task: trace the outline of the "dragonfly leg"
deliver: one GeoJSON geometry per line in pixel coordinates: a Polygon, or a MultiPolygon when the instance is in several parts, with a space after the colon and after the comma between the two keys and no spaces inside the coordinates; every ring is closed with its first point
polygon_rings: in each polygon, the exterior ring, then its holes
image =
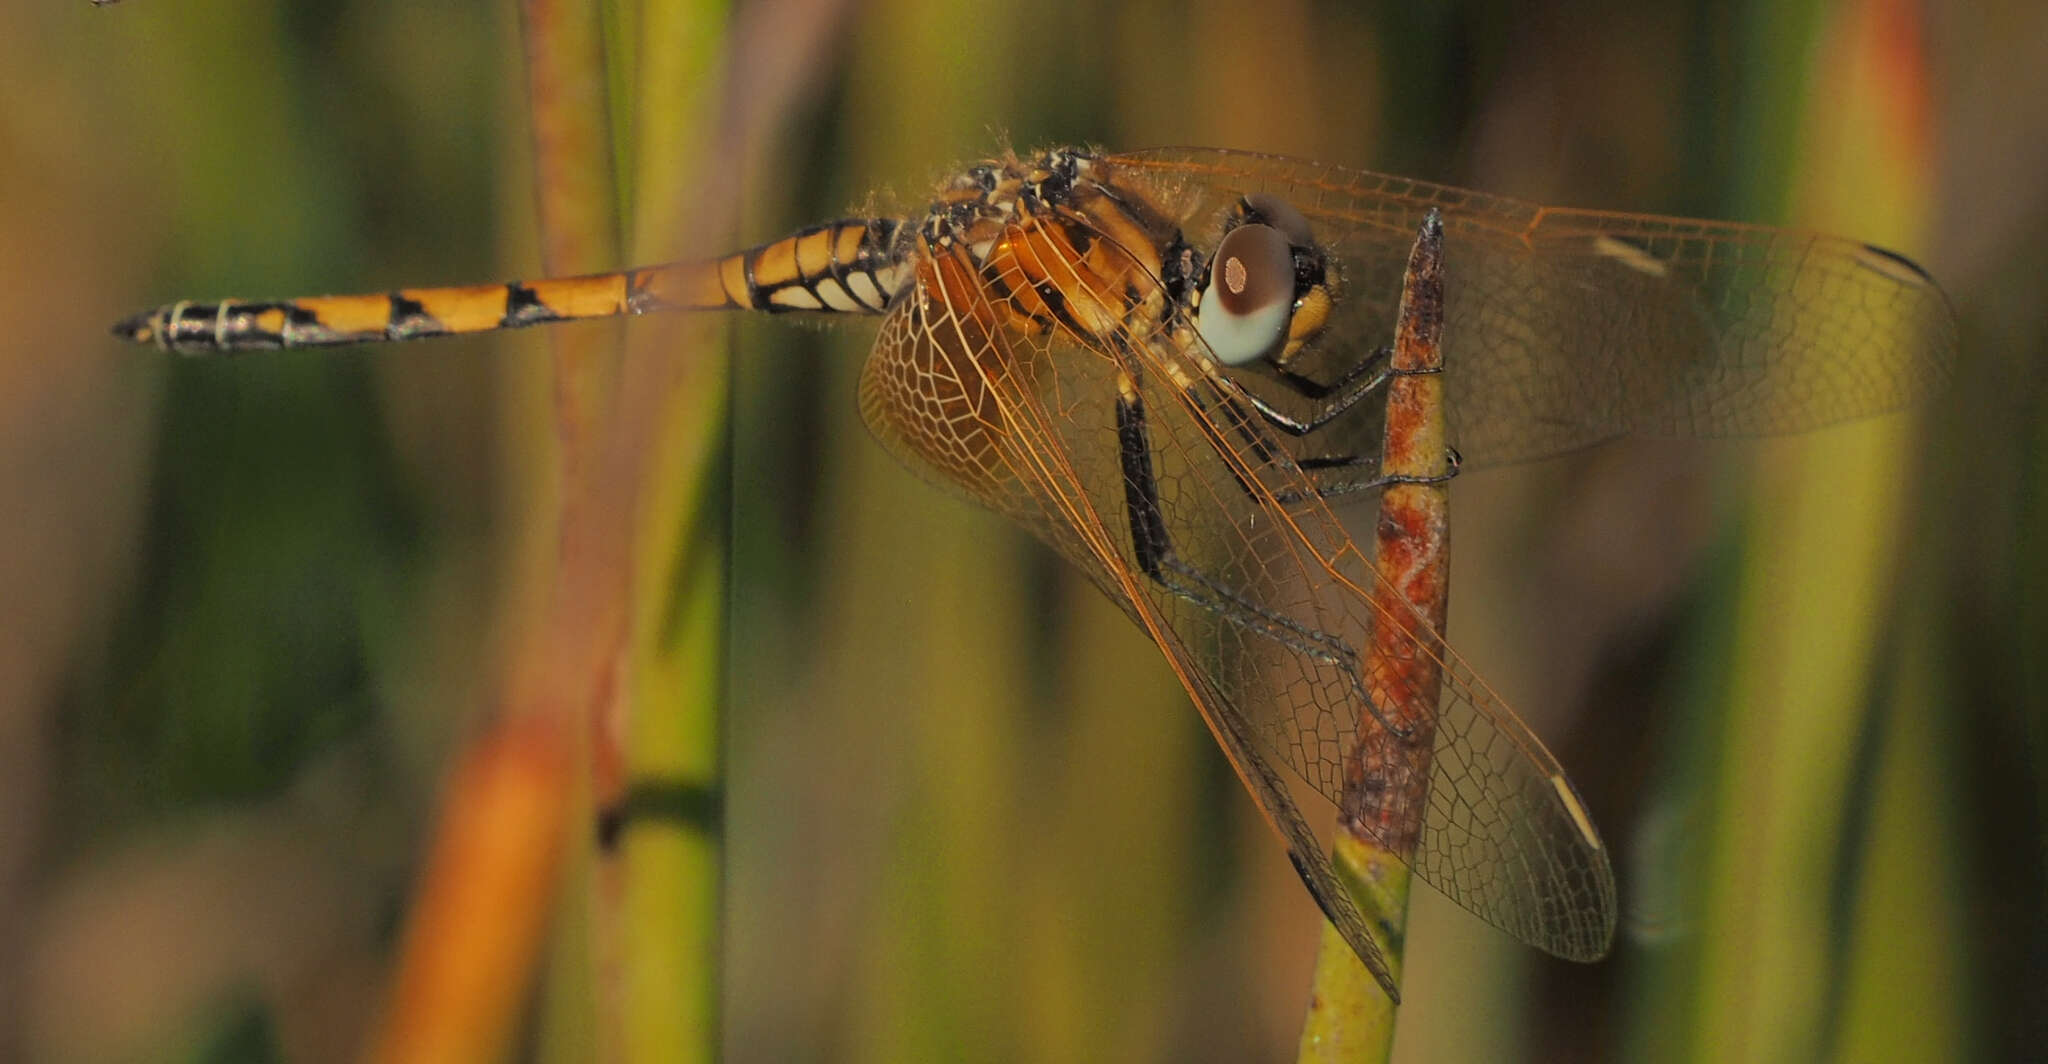
{"type": "MultiPolygon", "coordinates": [[[[1330,499],[1377,490],[1396,483],[1443,483],[1456,475],[1460,459],[1456,451],[1450,453],[1450,471],[1440,476],[1425,477],[1377,475],[1377,455],[1314,456],[1297,459],[1296,464],[1316,483],[1315,498],[1330,499]],[[1355,470],[1371,466],[1375,474],[1347,480],[1334,479],[1327,474],[1334,470],[1355,470]]],[[[1222,405],[1228,422],[1253,459],[1260,464],[1272,463],[1277,457],[1272,446],[1254,427],[1226,392],[1222,405]]],[[[1300,493],[1283,491],[1275,494],[1277,501],[1289,506],[1310,496],[1300,493]]],[[[1257,495],[1233,467],[1232,474],[1249,498],[1257,495]]],[[[1213,420],[1217,408],[1198,399],[1201,409],[1213,420]]],[[[1406,374],[1387,370],[1375,376],[1378,381],[1406,374]]],[[[1256,408],[1259,400],[1244,392],[1256,408]]]]}
{"type": "MultiPolygon", "coordinates": [[[[1222,394],[1221,413],[1255,464],[1268,465],[1282,458],[1271,443],[1254,425],[1229,391],[1222,394]]],[[[1350,455],[1333,458],[1314,458],[1298,461],[1298,465],[1313,477],[1315,469],[1364,466],[1377,460],[1370,456],[1350,455]]],[[[1258,494],[1233,465],[1231,474],[1247,497],[1257,501],[1258,494]]],[[[1218,407],[1197,396],[1196,401],[1209,423],[1217,420],[1218,407]]],[[[1283,502],[1299,501],[1297,494],[1282,492],[1279,496],[1283,502]]],[[[1362,487],[1345,486],[1344,491],[1367,490],[1362,487]]],[[[1319,486],[1318,497],[1324,495],[1319,486]]]]}
{"type": "MultiPolygon", "coordinates": [[[[1378,490],[1394,484],[1445,484],[1458,474],[1463,459],[1454,448],[1448,451],[1448,470],[1441,474],[1424,476],[1407,474],[1375,474],[1353,480],[1325,479],[1325,471],[1353,469],[1370,466],[1377,470],[1378,456],[1347,455],[1343,456],[1322,456],[1302,458],[1297,463],[1315,482],[1315,497],[1329,499],[1378,490]]],[[[1304,496],[1300,493],[1282,492],[1276,494],[1276,499],[1284,504],[1299,502],[1304,496]]]]}
{"type": "Polygon", "coordinates": [[[1254,410],[1272,426],[1293,436],[1302,437],[1318,430],[1344,414],[1361,399],[1385,386],[1398,373],[1390,368],[1391,348],[1381,347],[1349,368],[1333,382],[1324,385],[1284,367],[1278,369],[1279,379],[1297,393],[1311,399],[1326,402],[1305,418],[1298,418],[1279,410],[1248,390],[1241,389],[1254,410]]]}
{"type": "Polygon", "coordinates": [[[1383,345],[1370,352],[1342,372],[1337,379],[1326,384],[1298,372],[1276,360],[1273,366],[1276,375],[1294,391],[1312,400],[1322,400],[1352,384],[1360,377],[1370,373],[1383,373],[1391,362],[1392,350],[1390,346],[1383,345]]]}
{"type": "Polygon", "coordinates": [[[1116,411],[1120,457],[1133,550],[1139,569],[1162,588],[1220,616],[1233,625],[1272,640],[1303,655],[1341,669],[1366,710],[1389,732],[1404,741],[1416,737],[1414,728],[1397,724],[1381,713],[1364,680],[1363,667],[1357,652],[1337,637],[1310,627],[1252,602],[1179,557],[1173,546],[1159,496],[1142,400],[1135,379],[1119,373],[1116,411]]]}

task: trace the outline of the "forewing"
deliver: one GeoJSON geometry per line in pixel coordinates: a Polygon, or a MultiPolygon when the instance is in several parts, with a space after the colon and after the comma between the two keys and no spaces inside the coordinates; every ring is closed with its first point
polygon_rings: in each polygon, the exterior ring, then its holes
{"type": "MultiPolygon", "coordinates": [[[[1442,210],[1446,232],[1446,392],[1454,438],[1469,465],[1494,465],[1550,455],[1624,434],[1711,437],[1788,434],[1901,407],[1943,386],[1951,372],[1957,345],[1956,322],[1945,296],[1918,267],[1892,253],[1850,240],[1767,227],[1549,207],[1408,179],[1251,153],[1176,147],[1112,157],[1107,161],[1174,198],[1194,220],[1216,226],[1239,196],[1257,191],[1279,196],[1303,211],[1337,263],[1341,287],[1333,323],[1304,360],[1329,372],[1353,364],[1390,338],[1405,256],[1426,210],[1442,210]]],[[[1377,453],[1376,426],[1364,420],[1332,428],[1345,453],[1377,453]]],[[[1189,234],[1200,245],[1214,247],[1214,235],[1189,234]]]]}
{"type": "MultiPolygon", "coordinates": [[[[1295,465],[1240,414],[1242,397],[1162,336],[1130,336],[1120,356],[999,328],[1001,307],[959,252],[938,252],[923,265],[919,290],[887,322],[863,377],[862,406],[872,428],[900,457],[1025,525],[1075,562],[1159,643],[1248,786],[1294,849],[1305,879],[1360,954],[1372,963],[1344,904],[1333,904],[1328,864],[1316,847],[1303,848],[1301,818],[1247,743],[1262,746],[1333,802],[1344,801],[1344,758],[1365,743],[1400,742],[1381,728],[1375,681],[1361,655],[1374,622],[1419,631],[1415,615],[1375,618],[1365,588],[1377,575],[1295,465]],[[1119,371],[1133,373],[1143,406],[1158,507],[1182,572],[1148,576],[1134,550],[1128,479],[1119,456],[1116,404],[1119,371]]],[[[1583,959],[1604,953],[1614,922],[1613,885],[1606,855],[1557,765],[1507,708],[1446,650],[1444,696],[1428,804],[1410,862],[1421,877],[1481,917],[1552,953],[1583,959]]],[[[1047,260],[1033,270],[1056,285],[1084,283],[1065,263],[1047,260]]],[[[1412,653],[1429,653],[1411,634],[1412,653]]]]}
{"type": "Polygon", "coordinates": [[[1360,911],[1283,782],[1254,747],[1246,716],[1189,657],[1128,557],[1128,526],[1119,512],[1098,510],[1102,463],[1087,456],[1115,443],[1114,376],[1098,356],[1045,344],[1019,344],[1016,335],[991,327],[997,312],[963,260],[944,256],[927,264],[920,289],[888,315],[862,373],[861,406],[868,425],[893,453],[922,474],[1015,520],[1070,559],[1159,642],[1242,782],[1288,846],[1290,859],[1321,909],[1377,980],[1398,1000],[1398,989],[1360,911]],[[1060,400],[1062,390],[1074,393],[1071,403],[1060,400]],[[1068,441],[1087,445],[1077,454],[1068,441]]]}
{"type": "Polygon", "coordinates": [[[1373,751],[1403,744],[1382,722],[1400,718],[1388,704],[1378,662],[1362,657],[1327,654],[1331,647],[1364,648],[1375,624],[1403,631],[1402,653],[1435,659],[1442,673],[1427,800],[1412,854],[1394,837],[1379,840],[1408,859],[1418,876],[1485,920],[1553,954],[1585,961],[1604,955],[1611,941],[1617,910],[1610,862],[1596,831],[1557,762],[1492,690],[1410,609],[1384,614],[1369,591],[1382,577],[1293,462],[1252,431],[1256,424],[1233,413],[1237,399],[1229,382],[1195,376],[1185,388],[1164,383],[1195,369],[1171,346],[1141,346],[1148,369],[1151,440],[1160,461],[1165,521],[1190,564],[1259,612],[1248,618],[1144,584],[1140,590],[1174,635],[1168,650],[1204,673],[1224,697],[1209,713],[1241,713],[1266,746],[1363,827],[1388,822],[1357,789],[1346,794],[1345,756],[1362,754],[1366,764],[1396,761],[1373,751]]]}

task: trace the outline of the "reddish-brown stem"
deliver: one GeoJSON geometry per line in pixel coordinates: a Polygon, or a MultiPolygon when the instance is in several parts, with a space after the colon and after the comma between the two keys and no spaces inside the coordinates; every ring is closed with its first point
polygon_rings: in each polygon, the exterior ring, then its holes
{"type": "Polygon", "coordinates": [[[1370,716],[1357,722],[1360,745],[1347,765],[1346,827],[1405,858],[1412,854],[1426,804],[1433,735],[1442,680],[1441,656],[1448,595],[1448,477],[1452,471],[1443,408],[1441,335],[1443,330],[1442,227],[1432,214],[1410,256],[1400,307],[1385,420],[1382,475],[1396,480],[1384,489],[1375,530],[1377,579],[1371,589],[1377,620],[1366,657],[1367,685],[1387,726],[1370,716]]]}
{"type": "Polygon", "coordinates": [[[1442,402],[1442,226],[1434,213],[1425,221],[1408,263],[1397,324],[1383,440],[1382,474],[1394,479],[1383,491],[1376,527],[1375,579],[1370,590],[1376,621],[1366,652],[1365,672],[1374,704],[1360,710],[1358,748],[1348,753],[1334,863],[1373,928],[1387,982],[1375,981],[1337,930],[1326,925],[1298,1053],[1301,1062],[1384,1061],[1391,1055],[1398,982],[1403,960],[1409,867],[1427,806],[1431,751],[1442,679],[1441,652],[1448,594],[1448,478],[1453,471],[1442,402]]]}

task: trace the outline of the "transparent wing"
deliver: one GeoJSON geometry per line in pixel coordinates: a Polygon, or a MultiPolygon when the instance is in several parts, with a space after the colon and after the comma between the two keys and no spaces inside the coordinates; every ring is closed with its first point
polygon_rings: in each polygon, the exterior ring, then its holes
{"type": "Polygon", "coordinates": [[[1288,843],[1290,858],[1317,904],[1375,978],[1398,1001],[1398,988],[1363,916],[1283,782],[1254,745],[1248,721],[1213,678],[1201,672],[1180,648],[1178,636],[1150,607],[1153,601],[1115,543],[1126,527],[1104,519],[1079,473],[1083,468],[1099,472],[1100,462],[1081,462],[1065,445],[1066,437],[1103,429],[1114,440],[1114,417],[1090,417],[1106,410],[1104,398],[1116,394],[1099,358],[1043,346],[1017,351],[1014,334],[991,326],[997,312],[963,261],[945,258],[925,262],[918,291],[886,317],[862,375],[860,400],[864,418],[880,440],[907,465],[940,484],[962,492],[1026,527],[1075,563],[1157,640],[1197,704],[1227,758],[1270,823],[1288,843]],[[1039,395],[1062,387],[1080,390],[1074,405],[1046,407],[1039,395]]]}
{"type": "MultiPolygon", "coordinates": [[[[1402,742],[1379,725],[1375,682],[1360,654],[1374,623],[1416,632],[1416,616],[1376,617],[1365,589],[1377,575],[1292,461],[1260,441],[1230,383],[1211,379],[1165,335],[1129,336],[1121,356],[1006,329],[999,291],[1030,290],[1032,277],[984,286],[972,264],[941,248],[921,265],[919,289],[886,323],[863,376],[862,408],[876,434],[908,463],[1017,520],[1076,563],[1156,639],[1255,797],[1285,837],[1311,891],[1369,966],[1378,960],[1351,904],[1266,760],[1275,757],[1333,802],[1347,802],[1346,768],[1375,746],[1402,742]],[[1157,508],[1176,567],[1148,566],[1135,550],[1131,476],[1121,449],[1117,406],[1121,376],[1135,378],[1157,508]]],[[[1411,863],[1418,875],[1475,913],[1526,941],[1567,958],[1590,959],[1606,952],[1616,917],[1609,859],[1555,762],[1511,712],[1446,651],[1445,685],[1427,805],[1413,841],[1411,863]]],[[[1032,268],[1056,285],[1085,284],[1068,264],[1046,260],[1032,268]]]]}
{"type": "MultiPolygon", "coordinates": [[[[1192,243],[1213,248],[1214,231],[1237,197],[1257,191],[1279,196],[1303,211],[1337,263],[1340,287],[1336,314],[1308,361],[1329,369],[1352,365],[1390,337],[1403,263],[1424,212],[1437,207],[1445,220],[1447,404],[1456,442],[1469,465],[1496,465],[1545,456],[1626,434],[1711,437],[1787,434],[1898,408],[1941,387],[1950,375],[1957,348],[1956,322],[1945,296],[1919,268],[1896,254],[1850,240],[1768,227],[1550,207],[1392,176],[1228,150],[1174,148],[1109,157],[1124,177],[1150,183],[1188,218],[1192,243]]],[[[1334,428],[1350,453],[1376,454],[1376,426],[1364,421],[1334,428]]]]}

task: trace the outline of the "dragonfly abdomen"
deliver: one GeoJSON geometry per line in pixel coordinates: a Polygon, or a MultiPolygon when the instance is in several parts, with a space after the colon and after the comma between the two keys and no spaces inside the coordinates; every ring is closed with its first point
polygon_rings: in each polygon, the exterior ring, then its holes
{"type": "Polygon", "coordinates": [[[894,219],[849,219],[809,228],[783,239],[718,259],[666,264],[585,276],[469,286],[397,289],[386,293],[312,297],[285,301],[179,302],[135,315],[113,327],[116,336],[188,355],[410,340],[524,327],[544,323],[647,313],[746,309],[776,312],[879,313],[890,306],[907,281],[906,245],[896,241],[901,225],[894,219]]]}

